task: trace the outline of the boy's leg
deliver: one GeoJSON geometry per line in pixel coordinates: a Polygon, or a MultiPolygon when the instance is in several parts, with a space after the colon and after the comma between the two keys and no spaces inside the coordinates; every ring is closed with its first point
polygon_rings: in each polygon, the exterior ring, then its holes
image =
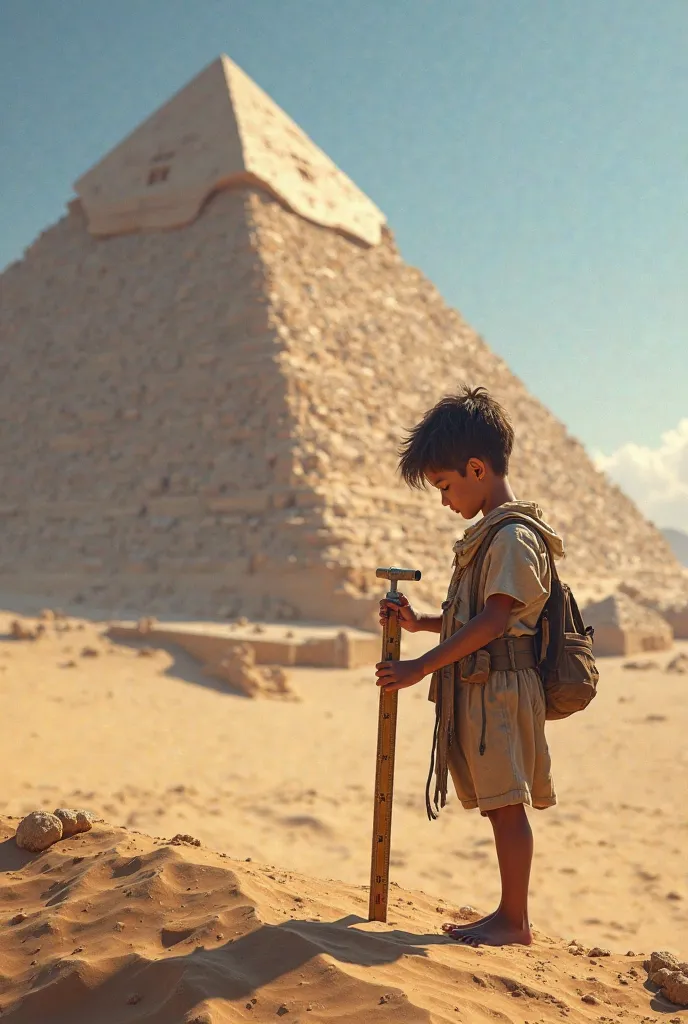
{"type": "Polygon", "coordinates": [[[502,886],[502,895],[499,907],[493,914],[473,925],[455,927],[448,933],[457,940],[469,944],[503,945],[512,943],[529,944],[532,940],[528,915],[528,894],[533,848],[533,837],[524,804],[516,804],[486,812],[493,828],[502,886]]]}

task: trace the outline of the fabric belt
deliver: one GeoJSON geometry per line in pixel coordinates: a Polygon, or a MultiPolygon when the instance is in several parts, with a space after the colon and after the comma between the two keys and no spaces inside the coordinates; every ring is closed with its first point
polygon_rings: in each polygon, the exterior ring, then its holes
{"type": "Polygon", "coordinates": [[[516,671],[527,668],[537,668],[538,662],[535,651],[534,636],[522,636],[520,637],[501,637],[487,644],[485,649],[490,653],[490,671],[516,671]]]}

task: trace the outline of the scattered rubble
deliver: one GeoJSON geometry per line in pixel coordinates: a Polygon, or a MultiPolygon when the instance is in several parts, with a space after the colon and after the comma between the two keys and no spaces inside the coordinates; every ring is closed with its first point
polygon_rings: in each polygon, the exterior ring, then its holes
{"type": "Polygon", "coordinates": [[[168,841],[169,845],[179,846],[180,845],[186,845],[196,847],[200,847],[202,843],[198,839],[188,834],[184,834],[178,833],[168,841]]]}
{"type": "Polygon", "coordinates": [[[249,697],[264,696],[297,699],[290,688],[288,673],[280,666],[260,666],[256,664],[255,648],[248,644],[237,643],[230,646],[221,660],[207,669],[212,675],[227,682],[229,686],[242,692],[249,697]]]}

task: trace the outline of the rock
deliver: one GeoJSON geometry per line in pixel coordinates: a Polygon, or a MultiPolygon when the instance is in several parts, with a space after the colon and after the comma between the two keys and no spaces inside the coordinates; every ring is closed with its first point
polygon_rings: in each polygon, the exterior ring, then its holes
{"type": "Polygon", "coordinates": [[[607,957],[611,956],[611,952],[609,950],[598,947],[594,947],[589,950],[587,954],[589,958],[607,957]]]}
{"type": "Polygon", "coordinates": [[[15,838],[18,847],[34,852],[39,852],[47,848],[62,838],[63,834],[63,826],[61,820],[53,814],[41,811],[33,811],[20,822],[17,828],[15,838]]]}
{"type": "Polygon", "coordinates": [[[688,1007],[688,975],[682,971],[671,972],[666,969],[657,973],[666,976],[662,982],[657,981],[655,982],[661,989],[665,997],[671,1002],[682,1007],[688,1007]]]}
{"type": "Polygon", "coordinates": [[[97,649],[89,646],[85,646],[81,652],[81,657],[87,657],[91,658],[100,656],[100,651],[97,649]]]}
{"type": "Polygon", "coordinates": [[[146,657],[153,657],[155,653],[155,649],[148,647],[144,647],[139,649],[137,653],[137,657],[141,658],[146,657]]]}
{"type": "Polygon", "coordinates": [[[55,612],[51,609],[44,609],[39,612],[39,619],[45,622],[54,622],[56,618],[55,612]]]}
{"type": "Polygon", "coordinates": [[[195,847],[200,847],[202,843],[198,839],[188,834],[177,834],[169,840],[169,844],[177,846],[180,845],[187,845],[195,847]]]}
{"type": "Polygon", "coordinates": [[[246,627],[249,623],[248,619],[244,616],[239,616],[236,620],[236,625],[240,627],[246,627]]]}
{"type": "Polygon", "coordinates": [[[461,907],[460,906],[458,914],[462,920],[469,920],[472,918],[480,916],[480,912],[475,908],[469,905],[465,905],[461,907]]]}
{"type": "Polygon", "coordinates": [[[668,650],[673,644],[673,630],[662,616],[652,609],[640,604],[624,592],[618,591],[601,601],[588,604],[582,612],[585,623],[595,629],[595,651],[597,655],[629,655],[651,651],[668,650]]]}
{"type": "Polygon", "coordinates": [[[582,1002],[588,1004],[595,1005],[599,1004],[599,1000],[595,995],[591,993],[586,993],[581,998],[582,1002]]]}
{"type": "Polygon", "coordinates": [[[652,975],[658,971],[663,969],[667,969],[671,971],[677,971],[682,969],[686,969],[688,965],[681,963],[675,955],[667,951],[657,951],[651,953],[650,960],[645,962],[644,965],[652,981],[652,975]]]}
{"type": "Polygon", "coordinates": [[[666,666],[665,671],[669,673],[678,674],[688,674],[688,654],[681,652],[672,659],[666,666]]]}
{"type": "Polygon", "coordinates": [[[37,639],[37,633],[35,629],[23,623],[19,620],[16,619],[12,621],[10,628],[10,634],[13,639],[18,640],[33,640],[37,639]]]}
{"type": "Polygon", "coordinates": [[[647,671],[655,670],[659,669],[659,664],[654,661],[633,661],[624,663],[622,667],[626,670],[647,671]]]}
{"type": "Polygon", "coordinates": [[[682,962],[672,953],[665,951],[658,951],[652,953],[649,961],[645,961],[644,965],[647,971],[650,982],[658,987],[669,1001],[679,1006],[688,1007],[688,962],[682,962]]]}
{"type": "Polygon", "coordinates": [[[289,676],[282,666],[260,666],[256,664],[256,656],[254,647],[246,643],[232,644],[219,662],[207,668],[217,678],[225,680],[232,688],[240,691],[250,697],[262,696],[285,697],[293,697],[289,684],[289,676]]]}
{"type": "Polygon", "coordinates": [[[87,811],[78,809],[57,808],[53,813],[62,822],[62,834],[64,839],[76,834],[88,831],[92,828],[92,817],[87,811]]]}
{"type": "Polygon", "coordinates": [[[139,619],[137,623],[137,630],[139,634],[144,635],[148,634],[154,629],[158,622],[156,618],[151,616],[147,616],[139,619]]]}

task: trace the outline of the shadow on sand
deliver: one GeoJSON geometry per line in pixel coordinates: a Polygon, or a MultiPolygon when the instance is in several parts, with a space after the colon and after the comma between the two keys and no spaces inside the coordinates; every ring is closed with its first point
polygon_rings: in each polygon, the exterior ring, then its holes
{"type": "Polygon", "coordinates": [[[261,1016],[288,1014],[290,1022],[326,1019],[308,1014],[305,1006],[315,999],[328,1019],[364,1022],[373,1011],[377,1020],[396,1020],[403,1004],[403,1020],[411,1022],[428,1020],[426,1011],[414,1010],[398,991],[377,981],[356,980],[337,968],[336,962],[372,967],[393,963],[405,956],[427,957],[425,946],[453,944],[441,934],[416,934],[399,930],[368,932],[351,929],[365,920],[353,914],[330,923],[293,919],[274,926],[261,925],[248,934],[213,949],[198,947],[185,954],[152,961],[135,952],[110,962],[105,981],[96,981],[103,964],[91,972],[77,957],[43,968],[33,982],[33,989],[18,1006],[3,1013],[2,1019],[17,1024],[94,1024],[117,1024],[121,1021],[175,1024],[197,1020],[200,1024],[211,1019],[200,1013],[195,1019],[192,1011],[207,999],[239,1003],[228,1012],[257,1008],[261,1016]],[[298,970],[301,974],[288,987],[298,993],[281,1011],[282,998],[268,991],[273,982],[298,970]],[[341,1016],[342,1001],[345,1006],[349,989],[352,1015],[341,1016]],[[326,1004],[331,997],[339,1012],[327,1013],[326,1004]]]}

